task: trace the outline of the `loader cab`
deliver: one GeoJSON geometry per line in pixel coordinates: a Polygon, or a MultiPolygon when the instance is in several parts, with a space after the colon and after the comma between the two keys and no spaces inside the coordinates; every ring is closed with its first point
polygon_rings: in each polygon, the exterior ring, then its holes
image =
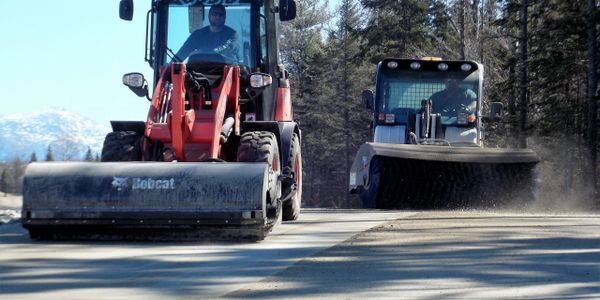
{"type": "MultiPolygon", "coordinates": [[[[154,70],[154,86],[159,81],[161,70],[174,62],[185,62],[188,68],[192,67],[204,74],[216,85],[224,65],[236,65],[240,66],[241,90],[243,94],[249,84],[249,75],[255,73],[261,73],[271,75],[274,83],[261,90],[259,113],[263,114],[259,119],[268,120],[272,119],[275,95],[279,86],[285,83],[287,73],[279,65],[278,30],[277,26],[279,21],[288,21],[294,19],[296,14],[296,6],[294,0],[153,0],[151,9],[147,16],[147,34],[145,59],[154,70]],[[235,37],[216,47],[210,37],[200,34],[202,30],[206,31],[211,25],[211,8],[217,5],[224,7],[224,12],[218,11],[229,33],[233,32],[235,37]],[[182,48],[186,45],[189,49],[191,44],[191,51],[182,48]]],[[[121,18],[128,19],[126,13],[134,10],[130,0],[122,0],[120,8],[121,18]]]]}
{"type": "Polygon", "coordinates": [[[446,61],[430,59],[396,59],[390,58],[380,62],[377,69],[376,90],[373,106],[375,134],[375,142],[397,143],[401,144],[415,142],[414,133],[417,139],[430,142],[437,141],[444,144],[453,143],[471,144],[476,146],[481,144],[480,124],[481,120],[481,99],[483,68],[480,64],[470,61],[446,61]],[[423,122],[426,113],[432,116],[428,121],[423,122]],[[429,128],[426,133],[423,128],[429,128]]]}

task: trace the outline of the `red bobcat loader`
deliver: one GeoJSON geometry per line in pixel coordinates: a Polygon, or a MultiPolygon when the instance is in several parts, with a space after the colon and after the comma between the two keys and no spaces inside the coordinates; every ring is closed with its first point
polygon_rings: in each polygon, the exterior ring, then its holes
{"type": "Polygon", "coordinates": [[[529,149],[483,148],[483,122],[498,121],[501,110],[501,103],[492,103],[489,117],[482,114],[483,66],[473,61],[449,61],[436,58],[414,59],[389,58],[380,62],[377,68],[376,94],[369,90],[363,91],[363,101],[373,112],[374,141],[362,145],[358,151],[350,173],[349,191],[360,195],[364,207],[390,209],[398,208],[421,209],[477,207],[518,207],[534,199],[535,167],[540,160],[536,153],[529,149]]]}
{"type": "MultiPolygon", "coordinates": [[[[300,212],[302,173],[299,126],[293,121],[288,73],[279,62],[277,22],[292,20],[297,13],[294,0],[215,0],[153,0],[147,19],[146,59],[154,71],[154,93],[150,98],[146,81],[141,73],[131,73],[123,75],[123,83],[138,95],[151,100],[147,121],[111,121],[113,131],[105,137],[101,163],[69,162],[32,163],[27,169],[24,181],[22,223],[33,238],[50,239],[77,238],[160,239],[221,238],[262,240],[279,220],[296,220],[300,212]],[[206,48],[204,40],[195,41],[195,50],[184,57],[175,54],[172,49],[179,49],[193,32],[209,24],[209,11],[214,4],[224,5],[227,18],[226,25],[235,31],[235,39],[229,40],[229,53],[222,48],[206,48]]],[[[133,0],[120,0],[120,17],[131,21],[133,14],[133,0]]]]}

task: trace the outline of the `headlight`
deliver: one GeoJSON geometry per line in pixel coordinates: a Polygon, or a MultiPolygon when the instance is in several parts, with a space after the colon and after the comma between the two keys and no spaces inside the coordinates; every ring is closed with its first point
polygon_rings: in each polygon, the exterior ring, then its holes
{"type": "Polygon", "coordinates": [[[398,67],[398,62],[396,61],[390,61],[387,63],[387,67],[391,69],[394,69],[398,67]]]}
{"type": "Polygon", "coordinates": [[[461,65],[461,70],[467,72],[471,70],[472,66],[469,64],[466,63],[461,65]]]}
{"type": "Polygon", "coordinates": [[[410,65],[411,69],[416,70],[420,69],[421,66],[419,62],[412,62],[410,65]]]}
{"type": "Polygon", "coordinates": [[[440,63],[439,65],[438,63],[438,68],[440,71],[444,71],[448,70],[448,65],[445,63],[440,63]]]}
{"type": "Polygon", "coordinates": [[[250,75],[250,86],[253,88],[262,88],[268,86],[272,84],[272,78],[270,75],[262,73],[255,73],[250,75]]]}

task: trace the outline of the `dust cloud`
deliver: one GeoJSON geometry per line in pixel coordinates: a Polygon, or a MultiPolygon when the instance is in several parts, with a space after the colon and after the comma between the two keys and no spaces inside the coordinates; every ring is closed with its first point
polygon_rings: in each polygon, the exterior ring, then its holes
{"type": "Polygon", "coordinates": [[[533,138],[529,140],[529,147],[538,153],[542,160],[536,168],[536,186],[535,199],[530,205],[531,212],[550,213],[584,213],[600,210],[599,199],[593,197],[593,190],[584,176],[584,168],[587,161],[585,157],[586,152],[576,141],[572,141],[563,136],[555,138],[533,138]]]}

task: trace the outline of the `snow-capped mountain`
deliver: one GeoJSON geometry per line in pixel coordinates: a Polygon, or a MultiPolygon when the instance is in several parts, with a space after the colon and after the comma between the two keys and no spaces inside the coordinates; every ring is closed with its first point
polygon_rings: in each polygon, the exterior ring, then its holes
{"type": "Polygon", "coordinates": [[[26,161],[30,160],[31,156],[35,151],[38,160],[46,160],[49,145],[55,160],[83,160],[90,146],[94,157],[101,152],[103,141],[106,135],[111,129],[109,125],[104,125],[78,114],[62,109],[52,109],[41,112],[23,113],[0,116],[0,161],[9,161],[16,158],[26,161]]]}

